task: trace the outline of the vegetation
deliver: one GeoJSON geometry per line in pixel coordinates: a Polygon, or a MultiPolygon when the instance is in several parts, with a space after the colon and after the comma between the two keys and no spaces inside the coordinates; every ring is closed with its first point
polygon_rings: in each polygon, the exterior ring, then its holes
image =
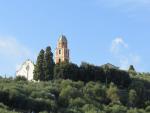
{"type": "Polygon", "coordinates": [[[18,79],[0,78],[0,113],[32,113],[33,111],[36,113],[150,113],[150,84],[149,80],[144,80],[139,77],[132,77],[131,82],[128,87],[120,88],[120,86],[113,83],[112,82],[106,85],[105,82],[95,81],[90,81],[85,83],[84,81],[74,81],[67,79],[56,79],[46,82],[29,82],[23,79],[18,79]]]}
{"type": "Polygon", "coordinates": [[[62,63],[54,65],[53,56],[52,52],[50,47],[46,47],[46,51],[41,50],[37,59],[34,72],[34,78],[36,82],[27,81],[25,77],[7,78],[0,77],[0,113],[150,113],[150,73],[137,73],[132,65],[131,67],[130,65],[129,72],[105,66],[103,67],[92,65],[84,62],[79,66],[75,64],[71,63],[62,63]]]}
{"type": "Polygon", "coordinates": [[[103,68],[99,66],[95,66],[84,62],[84,63],[81,64],[79,68],[76,64],[70,63],[66,63],[56,64],[54,70],[54,79],[62,78],[63,79],[69,79],[75,81],[84,81],[82,82],[86,83],[90,81],[100,81],[106,84],[106,85],[112,82],[119,86],[120,87],[128,87],[129,83],[130,85],[131,80],[129,75],[128,72],[121,70],[119,70],[111,68],[103,69],[103,68]]]}
{"type": "Polygon", "coordinates": [[[44,81],[45,76],[44,67],[44,57],[45,51],[42,49],[40,52],[38,58],[37,56],[37,60],[34,71],[34,78],[36,81],[41,80],[39,81],[44,81]]]}
{"type": "Polygon", "coordinates": [[[48,80],[46,81],[51,80],[53,79],[53,72],[54,66],[53,53],[51,52],[51,48],[49,45],[46,49],[44,56],[44,75],[45,75],[44,79],[45,81],[48,80]]]}
{"type": "Polygon", "coordinates": [[[51,52],[51,48],[49,45],[46,49],[46,51],[42,50],[44,49],[41,50],[37,59],[36,65],[35,66],[34,75],[34,79],[37,81],[45,81],[52,80],[53,78],[53,70],[54,66],[53,53],[51,52]]]}

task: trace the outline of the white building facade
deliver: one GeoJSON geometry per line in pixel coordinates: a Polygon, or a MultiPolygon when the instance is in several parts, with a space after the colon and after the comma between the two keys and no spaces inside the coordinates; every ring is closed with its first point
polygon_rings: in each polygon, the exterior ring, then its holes
{"type": "Polygon", "coordinates": [[[30,60],[28,60],[24,62],[20,68],[16,73],[16,76],[21,76],[25,77],[28,81],[32,81],[33,79],[34,63],[30,60]]]}

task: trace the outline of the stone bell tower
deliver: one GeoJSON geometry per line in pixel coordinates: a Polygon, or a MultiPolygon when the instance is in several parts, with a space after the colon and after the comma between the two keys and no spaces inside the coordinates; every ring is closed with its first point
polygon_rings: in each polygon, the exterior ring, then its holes
{"type": "Polygon", "coordinates": [[[57,64],[63,62],[69,62],[69,51],[67,42],[67,38],[63,35],[61,35],[58,40],[57,45],[55,52],[55,63],[57,64]]]}

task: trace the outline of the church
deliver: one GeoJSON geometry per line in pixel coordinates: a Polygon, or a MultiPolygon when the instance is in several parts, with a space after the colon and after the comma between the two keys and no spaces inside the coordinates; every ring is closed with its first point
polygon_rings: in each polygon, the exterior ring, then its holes
{"type": "Polygon", "coordinates": [[[30,60],[29,59],[25,61],[22,65],[19,70],[16,71],[16,76],[21,76],[25,77],[28,81],[32,81],[33,79],[34,63],[30,60]]]}
{"type": "MultiPolygon", "coordinates": [[[[68,42],[66,36],[62,35],[61,35],[58,40],[57,45],[55,51],[55,59],[54,57],[55,64],[57,64],[63,62],[69,62],[70,59],[68,58],[70,58],[69,55],[68,42]]],[[[30,60],[26,60],[28,61],[25,61],[22,65],[19,70],[16,71],[16,76],[22,76],[26,78],[27,80],[32,81],[33,79],[34,63],[30,60]]]]}

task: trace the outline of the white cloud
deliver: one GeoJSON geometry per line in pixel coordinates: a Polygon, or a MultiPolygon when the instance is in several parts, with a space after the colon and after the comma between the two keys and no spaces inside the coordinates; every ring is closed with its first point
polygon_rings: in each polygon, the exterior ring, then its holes
{"type": "Polygon", "coordinates": [[[115,38],[112,42],[110,49],[111,54],[113,55],[118,62],[121,69],[128,69],[129,65],[131,65],[131,64],[135,66],[136,67],[138,67],[141,60],[140,56],[136,54],[132,51],[130,49],[128,45],[123,39],[124,38],[119,37],[121,38],[115,38]]]}
{"type": "Polygon", "coordinates": [[[128,43],[127,45],[121,37],[119,37],[113,40],[111,45],[111,49],[110,49],[112,53],[116,54],[119,53],[122,47],[127,48],[128,48],[128,43]]]}

